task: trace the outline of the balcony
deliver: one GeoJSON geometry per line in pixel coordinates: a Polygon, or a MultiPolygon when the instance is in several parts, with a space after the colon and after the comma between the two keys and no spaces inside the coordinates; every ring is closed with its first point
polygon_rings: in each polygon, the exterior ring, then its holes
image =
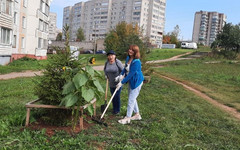
{"type": "Polygon", "coordinates": [[[205,39],[204,36],[199,36],[199,40],[201,41],[205,39]]]}

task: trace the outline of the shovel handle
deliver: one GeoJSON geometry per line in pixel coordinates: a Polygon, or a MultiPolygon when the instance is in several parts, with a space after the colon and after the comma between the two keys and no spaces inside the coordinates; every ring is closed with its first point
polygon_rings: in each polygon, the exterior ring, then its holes
{"type": "Polygon", "coordinates": [[[108,84],[109,80],[107,78],[106,84],[105,97],[105,103],[107,103],[107,96],[108,88],[108,84]]]}
{"type": "Polygon", "coordinates": [[[103,113],[100,118],[100,121],[102,119],[107,110],[109,106],[112,101],[112,100],[114,97],[116,93],[120,88],[121,87],[117,88],[116,88],[111,98],[108,103],[108,104],[105,109],[103,113]]]}

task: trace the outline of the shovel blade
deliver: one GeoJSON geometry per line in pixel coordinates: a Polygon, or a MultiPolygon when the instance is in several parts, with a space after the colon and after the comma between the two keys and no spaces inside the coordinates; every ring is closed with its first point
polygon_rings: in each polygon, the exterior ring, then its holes
{"type": "Polygon", "coordinates": [[[107,104],[103,104],[102,106],[101,104],[101,112],[103,113],[105,109],[107,106],[107,104]]]}

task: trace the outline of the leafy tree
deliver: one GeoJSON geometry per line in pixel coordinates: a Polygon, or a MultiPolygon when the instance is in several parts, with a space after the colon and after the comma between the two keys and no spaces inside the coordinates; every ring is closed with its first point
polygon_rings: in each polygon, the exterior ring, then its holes
{"type": "Polygon", "coordinates": [[[62,33],[58,33],[56,39],[56,41],[61,41],[62,39],[62,33]]]}
{"type": "Polygon", "coordinates": [[[171,44],[171,37],[168,35],[163,35],[163,44],[171,44]]]}
{"type": "Polygon", "coordinates": [[[233,24],[229,23],[224,26],[222,31],[218,34],[215,43],[212,45],[217,45],[217,46],[222,48],[228,51],[231,51],[240,52],[240,24],[236,25],[231,25],[233,24]]]}
{"type": "Polygon", "coordinates": [[[218,34],[216,40],[212,43],[211,47],[213,52],[217,52],[221,51],[221,52],[225,57],[229,58],[233,58],[237,56],[237,55],[235,54],[240,53],[240,24],[236,25],[231,25],[233,24],[229,23],[224,26],[222,31],[218,34]]]}
{"type": "Polygon", "coordinates": [[[148,72],[149,73],[150,68],[149,64],[146,63],[146,53],[151,51],[148,49],[149,43],[149,39],[148,37],[142,38],[142,34],[138,25],[128,24],[126,22],[122,22],[118,24],[115,29],[111,30],[107,35],[104,42],[104,45],[107,52],[112,49],[113,50],[114,50],[119,57],[125,58],[127,54],[126,51],[128,50],[129,46],[134,44],[139,46],[140,51],[141,55],[142,66],[142,70],[144,74],[148,72]]]}
{"type": "Polygon", "coordinates": [[[126,52],[131,44],[137,44],[140,48],[143,43],[141,39],[140,40],[141,35],[140,30],[137,24],[136,25],[128,24],[126,22],[122,22],[117,25],[116,24],[116,28],[110,31],[107,35],[104,42],[104,45],[107,52],[112,49],[113,50],[115,51],[117,55],[121,57],[125,57],[126,55],[127,54],[123,52],[126,52]]]}
{"type": "Polygon", "coordinates": [[[85,40],[85,38],[84,33],[82,28],[80,28],[77,30],[76,37],[77,35],[76,41],[82,42],[81,41],[85,40]]]}
{"type": "Polygon", "coordinates": [[[179,45],[179,40],[178,40],[176,35],[172,32],[168,33],[167,35],[163,35],[163,44],[174,44],[179,45]]]}
{"type": "Polygon", "coordinates": [[[180,34],[180,30],[181,31],[178,25],[175,26],[173,31],[168,33],[165,35],[163,35],[163,44],[176,44],[177,48],[179,45],[179,39],[178,38],[180,34]]]}

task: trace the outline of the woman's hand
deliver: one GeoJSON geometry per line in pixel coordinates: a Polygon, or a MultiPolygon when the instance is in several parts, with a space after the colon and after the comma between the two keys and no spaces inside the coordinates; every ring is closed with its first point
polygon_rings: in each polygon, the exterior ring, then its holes
{"type": "Polygon", "coordinates": [[[115,82],[121,82],[124,78],[124,76],[122,75],[120,75],[115,78],[115,82]]]}
{"type": "Polygon", "coordinates": [[[117,89],[120,89],[123,84],[122,85],[121,80],[116,86],[117,89]]]}

